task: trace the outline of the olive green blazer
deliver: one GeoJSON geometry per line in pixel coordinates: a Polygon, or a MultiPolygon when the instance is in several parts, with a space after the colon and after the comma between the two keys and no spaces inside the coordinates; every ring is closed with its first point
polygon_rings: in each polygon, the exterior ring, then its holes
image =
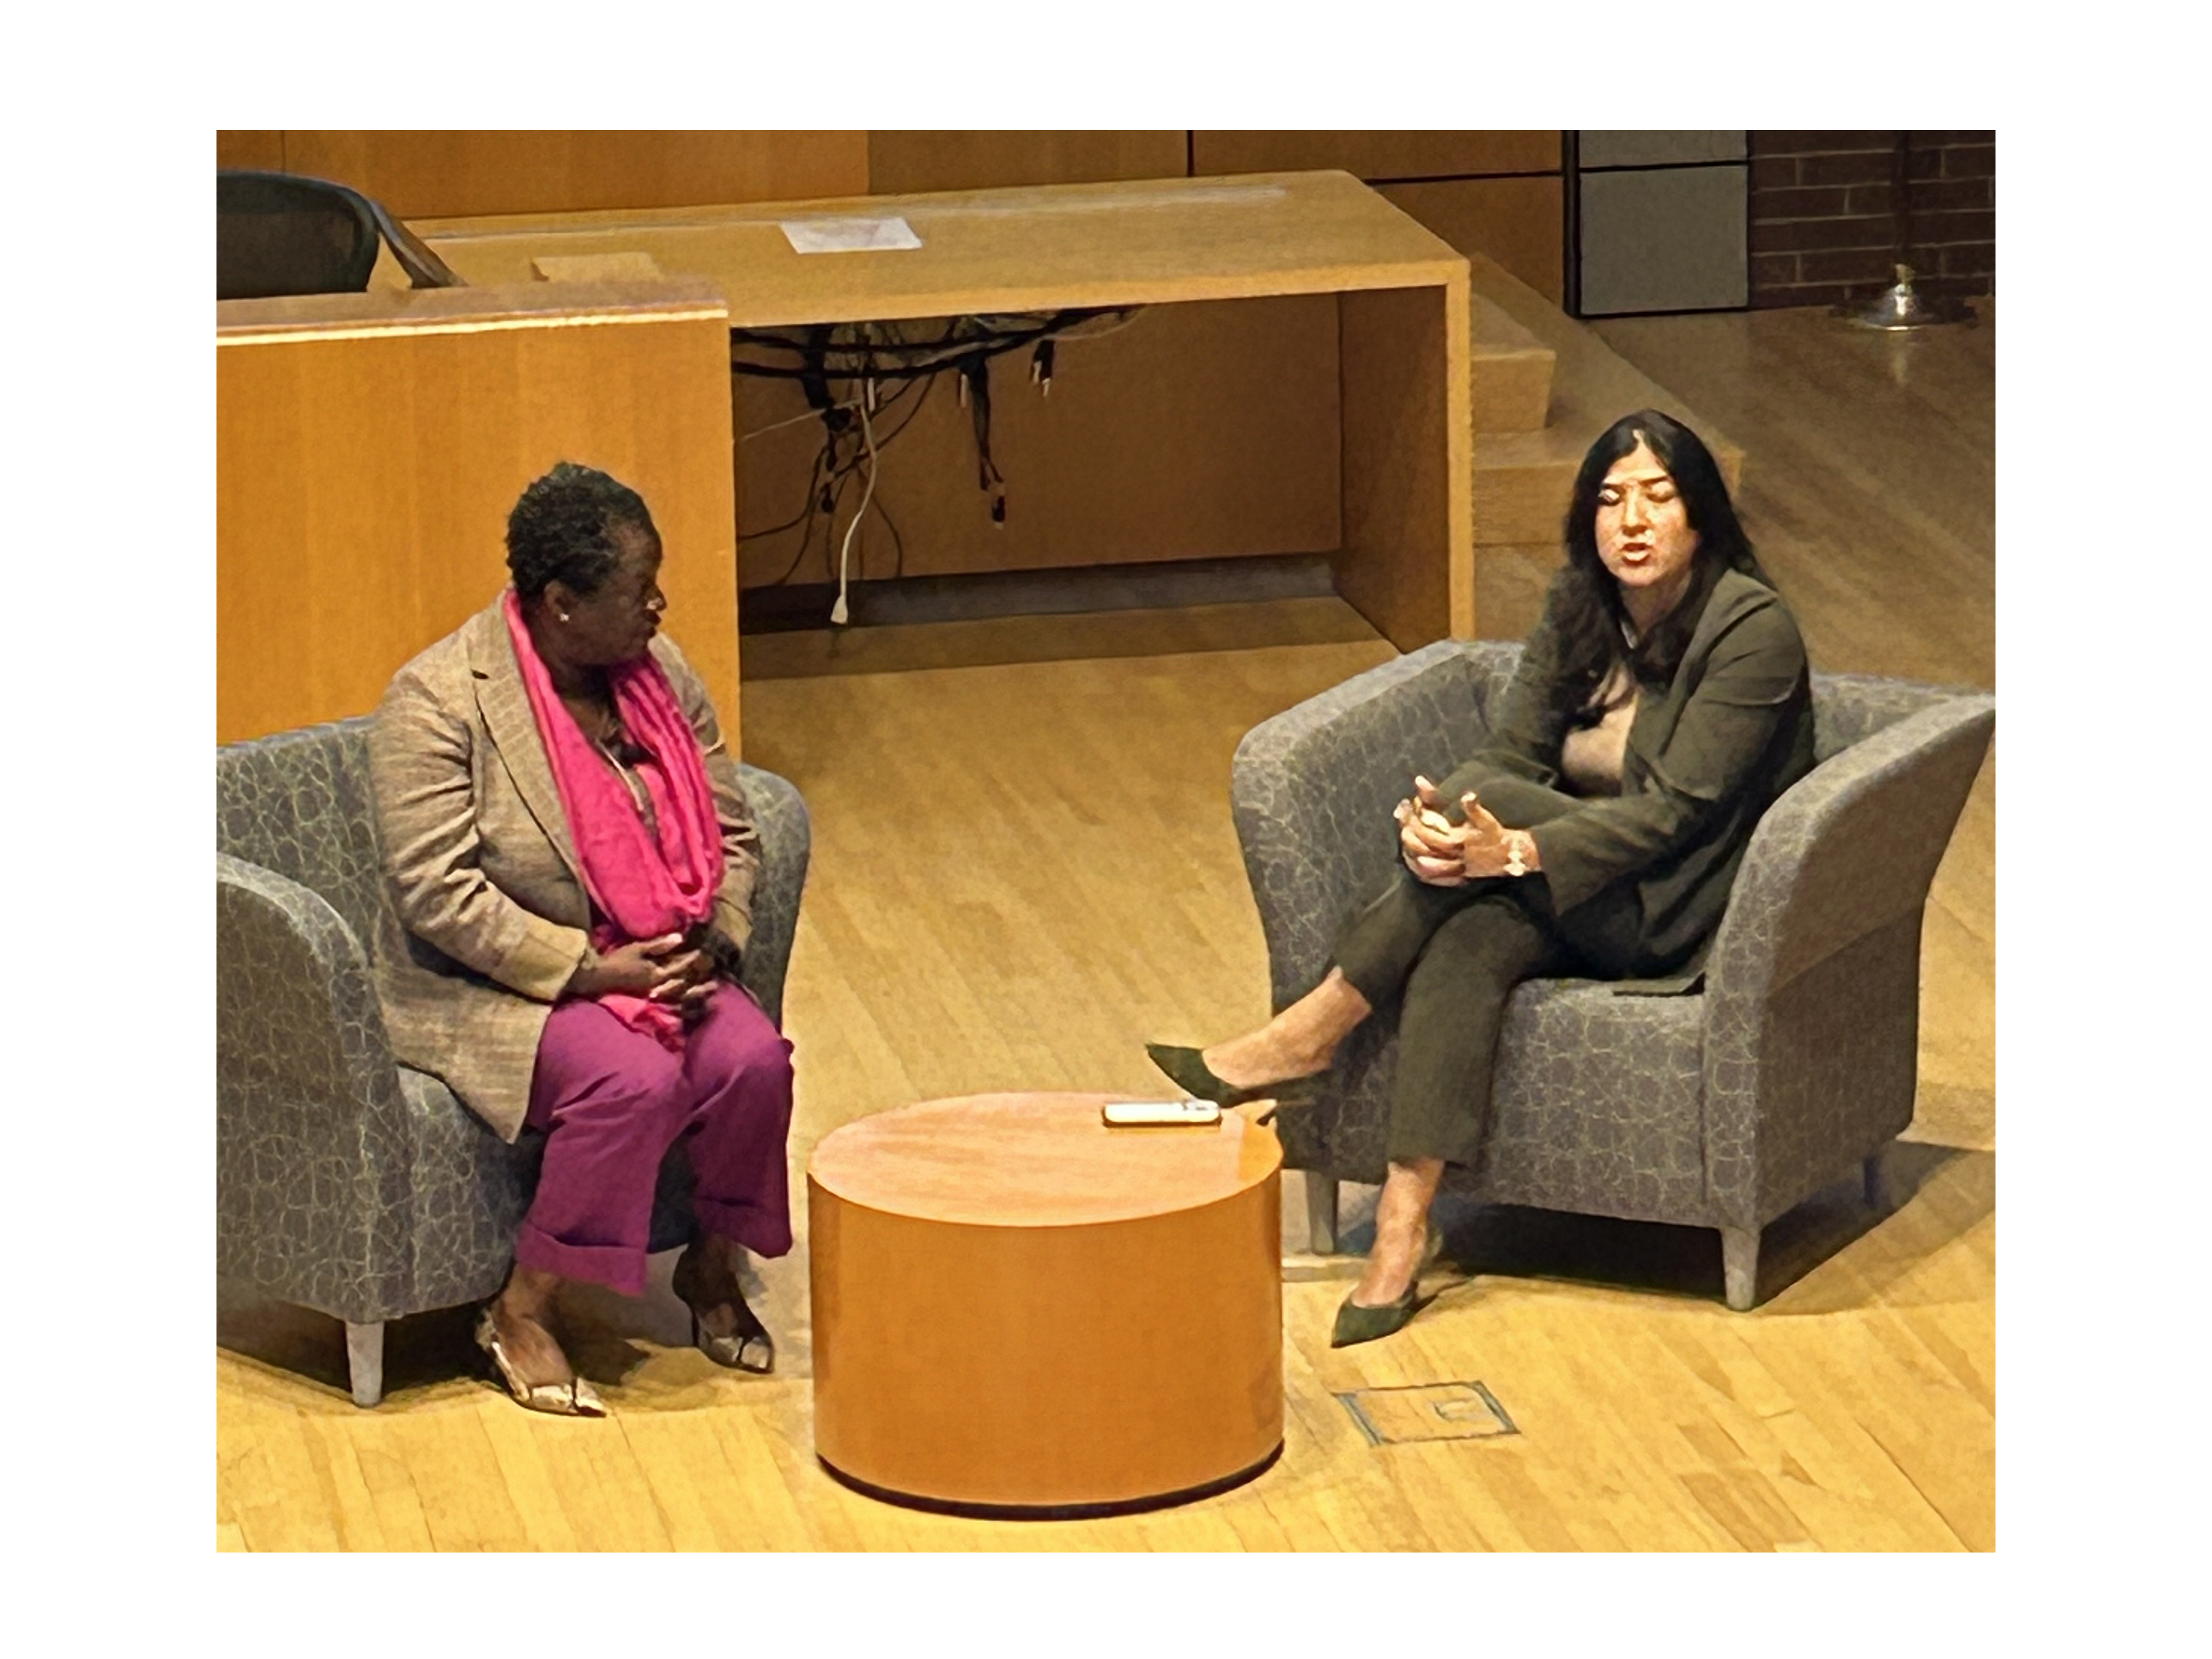
{"type": "MultiPolygon", "coordinates": [[[[441,1077],[465,1105],[511,1143],[524,1126],[538,1039],[551,1006],[583,957],[592,919],[568,827],[498,601],[401,668],[377,710],[368,741],[378,835],[388,897],[374,962],[377,984],[394,1056],[403,1064],[441,1077]]],[[[715,923],[742,949],[749,936],[751,895],[761,857],[746,799],[702,682],[665,635],[651,645],[699,739],[722,829],[726,869],[715,902],[715,923]]]]}
{"type": "MultiPolygon", "coordinates": [[[[1619,882],[1632,882],[1642,911],[1644,943],[1656,958],[1692,958],[1718,925],[1737,868],[1760,814],[1814,764],[1808,661],[1793,617],[1774,590],[1732,568],[1714,580],[1672,681],[1643,684],[1626,744],[1620,793],[1583,799],[1569,812],[1530,828],[1555,909],[1565,913],[1619,882]]],[[[1561,787],[1560,752],[1569,720],[1555,688],[1559,673],[1559,611],[1564,586],[1555,583],[1492,725],[1492,738],[1471,760],[1550,787],[1561,787]]]]}

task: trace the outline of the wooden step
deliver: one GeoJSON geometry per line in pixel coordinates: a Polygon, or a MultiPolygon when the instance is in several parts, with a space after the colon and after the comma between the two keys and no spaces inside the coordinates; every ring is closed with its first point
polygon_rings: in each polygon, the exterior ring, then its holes
{"type": "MultiPolygon", "coordinates": [[[[1740,489],[1743,455],[1741,447],[1608,349],[1595,331],[1567,316],[1539,294],[1485,257],[1472,254],[1469,258],[1480,334],[1483,304],[1493,306],[1554,356],[1547,419],[1541,429],[1487,430],[1478,415],[1474,443],[1474,495],[1476,545],[1558,544],[1575,474],[1591,441],[1619,416],[1640,408],[1656,408],[1692,428],[1711,449],[1732,493],[1740,489]]],[[[1475,368],[1479,389],[1484,366],[1475,368]]]]}
{"type": "Polygon", "coordinates": [[[1472,368],[1474,430],[1478,434],[1536,432],[1546,424],[1557,354],[1494,301],[1478,292],[1473,295],[1472,368]]]}

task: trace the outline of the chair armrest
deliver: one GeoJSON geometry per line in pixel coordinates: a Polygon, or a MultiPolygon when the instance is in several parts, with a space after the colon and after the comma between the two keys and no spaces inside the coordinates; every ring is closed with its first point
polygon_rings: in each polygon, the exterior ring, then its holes
{"type": "Polygon", "coordinates": [[[1244,861],[1267,943],[1273,1006],[1283,1007],[1320,981],[1337,933],[1350,915],[1379,891],[1398,864],[1390,810],[1408,793],[1416,771],[1439,779],[1478,746],[1486,732],[1481,706],[1498,659],[1516,655],[1517,644],[1445,641],[1395,659],[1297,705],[1251,729],[1239,744],[1232,762],[1231,805],[1244,861]]]}
{"type": "Polygon", "coordinates": [[[415,289],[457,287],[469,285],[402,221],[392,215],[380,201],[362,195],[362,199],[383,240],[415,289]]]}
{"type": "Polygon", "coordinates": [[[1983,695],[1971,687],[1924,684],[1874,675],[1822,672],[1815,675],[1814,704],[1819,755],[1829,758],[1899,720],[1928,708],[1983,695]]]}
{"type": "Polygon", "coordinates": [[[1916,1073],[1920,924],[1931,884],[1992,737],[1995,699],[1979,695],[1949,696],[1912,713],[1820,763],[1766,812],[1751,839],[1707,964],[1705,1059],[1708,1178],[1712,1197],[1735,1225],[1759,1225],[1825,1183],[1910,1122],[1916,1073]]]}
{"type": "Polygon", "coordinates": [[[760,769],[740,763],[738,769],[761,843],[762,866],[754,885],[752,925],[742,965],[742,981],[780,1028],[783,992],[811,853],[811,822],[804,800],[788,780],[760,769]]]}
{"type": "Polygon", "coordinates": [[[300,884],[252,863],[217,853],[218,1271],[276,1296],[362,1322],[406,1312],[411,1270],[410,1144],[404,1104],[367,962],[352,933],[329,902],[300,884]]]}

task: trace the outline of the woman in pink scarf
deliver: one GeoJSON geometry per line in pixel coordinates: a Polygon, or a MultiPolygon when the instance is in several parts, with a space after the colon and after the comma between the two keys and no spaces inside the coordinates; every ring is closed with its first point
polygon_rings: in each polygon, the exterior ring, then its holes
{"type": "Polygon", "coordinates": [[[791,1248],[785,1147],[791,1106],[790,1046],[737,981],[758,854],[742,791],[700,684],[672,643],[655,638],[666,602],[657,583],[662,547],[643,500],[605,474],[564,463],[526,489],[507,524],[511,586],[493,606],[401,671],[371,739],[385,869],[413,961],[395,965],[395,981],[429,959],[445,1001],[387,994],[387,1021],[402,1061],[437,1073],[510,1141],[526,1125],[547,1134],[540,1182],[518,1237],[510,1282],[481,1316],[477,1336],[517,1401],[536,1410],[599,1416],[605,1407],[571,1368],[551,1328],[556,1289],[568,1277],[641,1291],[655,1179],[666,1152],[682,1137],[694,1172],[699,1237],[678,1263],[673,1285],[692,1309],[695,1340],[718,1362],[755,1372],[771,1369],[774,1346],[738,1287],[738,1246],[773,1257],[791,1248]]]}

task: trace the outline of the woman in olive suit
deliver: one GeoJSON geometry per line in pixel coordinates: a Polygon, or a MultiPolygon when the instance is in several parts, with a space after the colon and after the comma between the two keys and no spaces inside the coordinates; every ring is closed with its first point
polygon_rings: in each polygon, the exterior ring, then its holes
{"type": "Polygon", "coordinates": [[[1394,815],[1403,872],[1345,927],[1322,983],[1261,1028],[1200,1050],[1150,1044],[1155,1061],[1189,1093],[1224,1102],[1295,1097],[1326,1071],[1342,1041],[1382,1003],[1398,1002],[1400,1045],[1375,1242],[1358,1285],[1337,1314],[1335,1346],[1391,1334],[1414,1316],[1419,1272],[1436,1248],[1427,1217],[1446,1164],[1476,1161],[1487,1115],[1491,1066],[1507,999],[1519,981],[1540,975],[1690,981],[1718,921],[1750,835],[1765,809],[1814,764],[1808,659],[1793,617],[1754,558],[1712,456],[1695,434],[1659,412],[1643,410],[1616,422],[1592,445],[1577,474],[1565,531],[1568,553],[1483,748],[1437,785],[1420,778],[1394,815]]]}

